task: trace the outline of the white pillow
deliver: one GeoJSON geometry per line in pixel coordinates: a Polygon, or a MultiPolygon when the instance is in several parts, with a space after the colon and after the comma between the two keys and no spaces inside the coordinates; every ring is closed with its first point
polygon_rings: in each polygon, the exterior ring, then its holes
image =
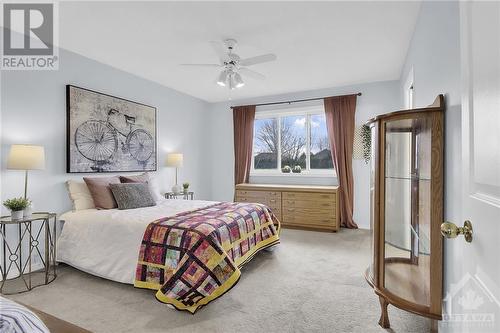
{"type": "Polygon", "coordinates": [[[74,212],[75,211],[96,208],[91,194],[85,182],[81,181],[68,180],[66,183],[69,196],[72,202],[74,212]]]}
{"type": "Polygon", "coordinates": [[[146,172],[145,174],[147,174],[149,178],[148,184],[154,200],[157,202],[163,199],[163,196],[161,195],[159,186],[158,182],[158,178],[155,174],[146,172]]]}

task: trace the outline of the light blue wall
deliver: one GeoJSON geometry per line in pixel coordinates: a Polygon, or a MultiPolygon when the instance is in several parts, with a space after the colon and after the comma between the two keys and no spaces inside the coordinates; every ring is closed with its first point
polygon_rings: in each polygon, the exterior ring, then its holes
{"type": "Polygon", "coordinates": [[[209,199],[211,193],[209,180],[202,166],[208,157],[203,146],[208,131],[206,127],[208,103],[153,82],[65,50],[60,50],[60,63],[58,71],[3,71],[1,81],[1,143],[2,147],[1,166],[1,199],[23,195],[23,172],[19,171],[6,170],[6,160],[10,145],[17,143],[31,143],[45,146],[46,154],[46,170],[31,172],[29,184],[29,197],[33,200],[35,209],[52,211],[60,213],[70,209],[70,203],[63,183],[68,179],[81,179],[83,175],[74,175],[66,174],[66,108],[65,85],[71,84],[99,91],[157,107],[158,133],[158,158],[159,172],[157,172],[162,190],[167,190],[173,185],[173,170],[164,168],[163,164],[166,151],[179,151],[184,153],[185,165],[180,171],[180,179],[191,183],[197,198],[209,199]]]}
{"type": "MultiPolygon", "coordinates": [[[[416,108],[430,104],[439,93],[445,94],[446,105],[445,124],[445,219],[460,224],[462,219],[461,202],[461,178],[462,174],[461,165],[461,105],[460,30],[459,7],[458,2],[423,2],[413,37],[401,76],[401,90],[406,78],[407,74],[413,66],[414,73],[415,103],[416,108]]],[[[450,283],[456,281],[460,265],[456,265],[463,242],[445,242],[444,271],[444,288],[446,293],[450,283]]],[[[442,331],[447,331],[444,327],[442,331]]]]}
{"type": "MultiPolygon", "coordinates": [[[[2,72],[1,128],[2,166],[0,187],[2,199],[22,194],[23,172],[5,170],[8,149],[12,143],[31,143],[45,145],[47,164],[45,171],[35,171],[30,174],[29,196],[33,201],[36,209],[50,210],[60,213],[70,209],[70,204],[64,185],[66,179],[81,179],[82,175],[70,175],[65,173],[66,142],[65,84],[73,84],[158,107],[158,141],[160,170],[158,174],[163,190],[168,190],[172,184],[173,175],[171,170],[162,167],[165,151],[182,151],[185,155],[185,166],[180,172],[181,180],[190,181],[198,199],[233,200],[233,149],[232,116],[229,105],[329,96],[361,91],[364,95],[359,97],[356,115],[357,124],[361,124],[374,115],[400,109],[399,81],[381,82],[271,96],[238,101],[210,104],[147,80],[62,49],[60,53],[61,62],[59,71],[46,71],[2,72]]],[[[353,165],[355,177],[355,217],[361,227],[369,227],[369,193],[368,185],[369,179],[368,166],[361,160],[355,160],[353,165]]],[[[309,178],[308,183],[325,184],[336,184],[336,178],[309,178]]]]}
{"type": "MultiPolygon", "coordinates": [[[[331,96],[361,92],[363,95],[358,98],[356,113],[356,123],[359,125],[376,115],[400,109],[401,101],[399,90],[399,81],[386,81],[309,91],[299,92],[226,102],[211,104],[210,123],[211,132],[210,137],[212,158],[211,162],[212,196],[213,200],[232,200],[234,192],[234,159],[232,114],[230,105],[241,105],[331,96]]],[[[361,228],[369,228],[369,166],[362,160],[353,160],[354,186],[354,219],[361,228]]],[[[336,179],[328,178],[308,178],[303,183],[328,185],[336,183],[336,179]]],[[[253,182],[289,183],[288,177],[266,178],[251,178],[253,182]]]]}

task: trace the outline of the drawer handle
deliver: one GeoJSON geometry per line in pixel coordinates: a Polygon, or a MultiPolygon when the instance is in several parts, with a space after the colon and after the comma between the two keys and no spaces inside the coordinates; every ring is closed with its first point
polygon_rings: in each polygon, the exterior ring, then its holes
{"type": "Polygon", "coordinates": [[[296,209],[292,208],[289,208],[286,210],[290,211],[294,211],[296,209]]]}
{"type": "Polygon", "coordinates": [[[271,199],[270,202],[275,203],[277,201],[275,199],[271,199]]]}

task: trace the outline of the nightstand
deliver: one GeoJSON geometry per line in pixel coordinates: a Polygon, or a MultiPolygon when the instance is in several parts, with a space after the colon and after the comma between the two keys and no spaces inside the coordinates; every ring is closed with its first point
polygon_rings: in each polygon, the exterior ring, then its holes
{"type": "Polygon", "coordinates": [[[190,200],[194,200],[194,192],[182,192],[178,194],[176,194],[172,192],[166,192],[164,195],[166,199],[179,199],[190,200]]]}
{"type": "Polygon", "coordinates": [[[38,286],[49,284],[56,278],[56,225],[57,215],[53,213],[41,212],[37,212],[28,217],[24,217],[18,220],[12,220],[10,216],[4,216],[0,217],[0,246],[4,253],[2,261],[0,263],[0,275],[2,280],[0,283],[0,293],[4,295],[14,294],[28,291],[38,286]]]}

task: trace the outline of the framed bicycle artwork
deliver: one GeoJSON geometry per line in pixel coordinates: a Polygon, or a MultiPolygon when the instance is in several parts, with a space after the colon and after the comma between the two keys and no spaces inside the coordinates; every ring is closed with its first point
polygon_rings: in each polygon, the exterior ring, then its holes
{"type": "Polygon", "coordinates": [[[152,171],[157,171],[156,112],[156,108],[154,107],[68,84],[66,88],[67,106],[67,173],[76,173],[152,171]]]}

